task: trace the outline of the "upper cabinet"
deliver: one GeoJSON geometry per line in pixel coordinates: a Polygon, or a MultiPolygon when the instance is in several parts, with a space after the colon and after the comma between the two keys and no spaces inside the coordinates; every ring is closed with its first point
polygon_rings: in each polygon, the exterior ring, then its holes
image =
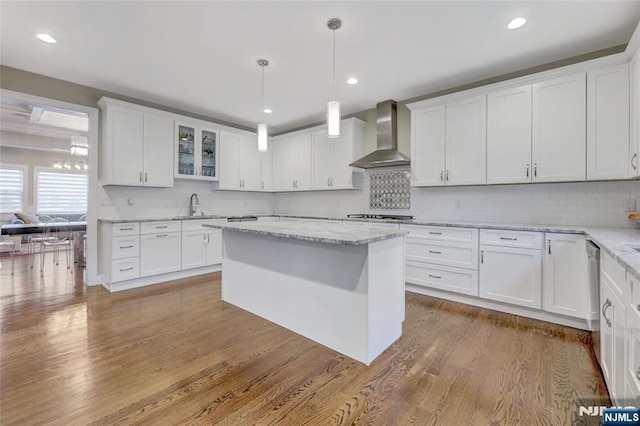
{"type": "Polygon", "coordinates": [[[354,176],[358,173],[349,164],[362,156],[364,132],[364,121],[354,118],[341,121],[340,137],[336,138],[329,138],[325,126],[311,132],[312,154],[312,179],[311,188],[319,190],[334,189],[352,189],[356,186],[354,176]]]}
{"type": "Polygon", "coordinates": [[[273,177],[273,150],[271,145],[268,150],[260,153],[261,169],[261,177],[260,190],[269,192],[273,190],[273,177]]]}
{"type": "Polygon", "coordinates": [[[302,131],[292,135],[284,135],[284,137],[279,137],[272,143],[273,151],[273,191],[285,191],[306,190],[311,189],[311,135],[310,131],[302,131]]]}
{"type": "Polygon", "coordinates": [[[102,110],[101,179],[104,185],[167,187],[173,187],[173,142],[174,120],[169,114],[165,115],[160,111],[154,110],[114,99],[103,97],[98,103],[102,110]]]}
{"type": "Polygon", "coordinates": [[[468,185],[486,184],[486,95],[480,95],[447,102],[431,104],[424,108],[412,106],[412,186],[468,185]]]}
{"type": "Polygon", "coordinates": [[[587,180],[624,179],[632,176],[632,168],[629,154],[630,150],[629,127],[629,65],[625,63],[587,72],[587,180]]]}
{"type": "Polygon", "coordinates": [[[549,182],[582,181],[586,179],[586,76],[584,72],[571,75],[544,80],[533,84],[532,89],[533,120],[532,125],[532,142],[533,182],[549,182]]]}
{"type": "Polygon", "coordinates": [[[220,133],[220,142],[221,164],[219,188],[224,189],[254,191],[262,191],[261,162],[260,152],[257,149],[257,136],[249,133],[222,131],[220,133]]]}
{"type": "Polygon", "coordinates": [[[215,181],[219,179],[219,154],[218,131],[210,127],[203,123],[177,121],[175,127],[175,160],[174,177],[181,178],[215,181]]]}

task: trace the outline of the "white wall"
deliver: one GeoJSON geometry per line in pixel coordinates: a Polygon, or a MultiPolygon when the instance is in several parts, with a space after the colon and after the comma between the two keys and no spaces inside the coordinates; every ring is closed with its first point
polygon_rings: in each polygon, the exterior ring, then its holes
{"type": "Polygon", "coordinates": [[[341,217],[351,213],[372,213],[381,212],[404,215],[413,215],[418,220],[488,222],[502,223],[568,225],[627,228],[640,228],[640,222],[629,220],[624,208],[627,199],[635,199],[637,206],[636,211],[640,211],[640,181],[588,183],[572,183],[426,188],[411,188],[411,210],[369,211],[368,172],[364,175],[363,190],[297,193],[282,193],[275,196],[274,214],[308,215],[341,217]]]}

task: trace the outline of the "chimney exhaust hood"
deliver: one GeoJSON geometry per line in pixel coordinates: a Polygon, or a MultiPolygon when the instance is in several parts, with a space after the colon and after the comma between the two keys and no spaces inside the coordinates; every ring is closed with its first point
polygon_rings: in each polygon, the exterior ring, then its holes
{"type": "Polygon", "coordinates": [[[391,99],[377,104],[377,149],[369,154],[351,163],[350,166],[366,169],[371,168],[397,166],[405,166],[410,164],[410,159],[406,156],[397,150],[397,103],[391,99]]]}

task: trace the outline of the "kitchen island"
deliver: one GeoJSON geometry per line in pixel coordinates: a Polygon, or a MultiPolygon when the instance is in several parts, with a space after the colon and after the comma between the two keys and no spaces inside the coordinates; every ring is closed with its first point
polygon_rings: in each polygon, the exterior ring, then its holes
{"type": "Polygon", "coordinates": [[[368,365],[381,353],[401,336],[404,317],[404,231],[379,229],[348,230],[324,225],[304,223],[254,222],[202,225],[223,230],[222,300],[244,309],[368,365]]]}

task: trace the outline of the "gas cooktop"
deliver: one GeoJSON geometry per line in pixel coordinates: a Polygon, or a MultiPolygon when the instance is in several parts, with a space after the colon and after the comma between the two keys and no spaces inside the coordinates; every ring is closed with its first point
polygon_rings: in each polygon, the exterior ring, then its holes
{"type": "Polygon", "coordinates": [[[348,214],[347,217],[350,218],[376,219],[382,220],[386,219],[393,220],[407,220],[405,221],[413,220],[414,216],[403,215],[379,214],[348,214]]]}

